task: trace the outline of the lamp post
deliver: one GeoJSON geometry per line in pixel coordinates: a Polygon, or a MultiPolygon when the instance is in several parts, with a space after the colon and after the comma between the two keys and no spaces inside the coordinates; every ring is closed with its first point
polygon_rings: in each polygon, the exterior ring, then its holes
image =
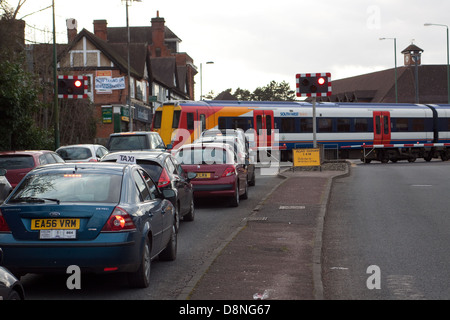
{"type": "Polygon", "coordinates": [[[441,24],[425,23],[424,26],[437,26],[446,27],[447,41],[447,82],[448,100],[448,104],[450,104],[450,72],[449,45],[449,29],[448,25],[441,24]]]}
{"type": "Polygon", "coordinates": [[[394,52],[395,70],[395,103],[398,103],[398,94],[397,77],[397,64],[396,47],[396,38],[379,38],[379,40],[394,40],[394,52]]]}
{"type": "Polygon", "coordinates": [[[129,132],[133,131],[133,119],[132,115],[131,98],[131,84],[130,63],[130,34],[129,21],[129,17],[128,12],[129,2],[135,1],[137,2],[141,2],[141,0],[125,0],[126,12],[126,17],[127,39],[127,62],[128,82],[128,86],[127,90],[128,90],[127,100],[129,115],[129,132]]]}
{"type": "MultiPolygon", "coordinates": [[[[202,63],[200,63],[200,100],[203,100],[202,87],[202,63]]],[[[214,62],[213,61],[210,61],[206,62],[206,64],[214,64],[214,62]]]]}

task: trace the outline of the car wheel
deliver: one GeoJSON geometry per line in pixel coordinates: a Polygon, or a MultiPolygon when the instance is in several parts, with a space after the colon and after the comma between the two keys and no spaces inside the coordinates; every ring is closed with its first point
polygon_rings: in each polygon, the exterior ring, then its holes
{"type": "Polygon", "coordinates": [[[246,179],[245,190],[244,194],[241,196],[241,199],[248,199],[248,184],[246,179]]]}
{"type": "Polygon", "coordinates": [[[9,294],[7,298],[7,300],[22,300],[21,296],[16,290],[12,290],[9,294]]]}
{"type": "Polygon", "coordinates": [[[150,282],[151,264],[151,248],[150,241],[147,236],[144,246],[143,250],[141,263],[138,270],[136,272],[128,274],[128,281],[131,286],[137,288],[144,288],[148,287],[150,282]]]}
{"type": "Polygon", "coordinates": [[[164,261],[172,261],[176,259],[177,249],[177,232],[174,224],[172,227],[172,233],[169,241],[165,249],[159,254],[159,258],[164,261]]]}
{"type": "Polygon", "coordinates": [[[183,220],[186,221],[193,221],[195,216],[195,209],[194,202],[194,198],[192,195],[191,202],[189,211],[185,216],[184,214],[183,220]]]}
{"type": "Polygon", "coordinates": [[[256,182],[256,174],[254,169],[253,171],[250,182],[249,183],[250,186],[255,186],[256,182]]]}
{"type": "Polygon", "coordinates": [[[180,211],[180,206],[178,202],[177,207],[175,207],[173,208],[177,211],[174,212],[175,222],[174,222],[177,233],[178,232],[180,224],[180,215],[179,217],[180,211]]]}
{"type": "Polygon", "coordinates": [[[239,205],[239,198],[240,200],[239,191],[239,186],[237,181],[236,184],[235,193],[231,199],[230,204],[233,207],[238,207],[239,205]]]}

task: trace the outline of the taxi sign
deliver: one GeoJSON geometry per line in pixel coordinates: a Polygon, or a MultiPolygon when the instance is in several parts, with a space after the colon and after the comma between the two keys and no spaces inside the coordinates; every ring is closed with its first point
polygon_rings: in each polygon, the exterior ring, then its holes
{"type": "Polygon", "coordinates": [[[128,164],[136,164],[136,157],[134,155],[126,154],[119,154],[117,159],[116,161],[117,163],[128,164]]]}
{"type": "Polygon", "coordinates": [[[293,149],[293,157],[294,167],[301,166],[320,166],[321,164],[320,153],[320,149],[318,148],[309,148],[305,149],[293,149]]]}

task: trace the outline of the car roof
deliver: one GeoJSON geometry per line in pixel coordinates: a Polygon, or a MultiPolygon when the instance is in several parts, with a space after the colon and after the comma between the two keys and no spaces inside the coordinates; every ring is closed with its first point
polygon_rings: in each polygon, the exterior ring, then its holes
{"type": "Polygon", "coordinates": [[[157,132],[151,131],[134,131],[132,132],[124,132],[114,133],[110,134],[110,137],[115,136],[119,136],[136,135],[141,135],[154,134],[158,134],[157,132]]]}
{"type": "Polygon", "coordinates": [[[18,151],[6,151],[0,152],[0,155],[41,155],[45,153],[51,153],[55,151],[47,150],[20,150],[18,151]]]}
{"type": "Polygon", "coordinates": [[[73,145],[68,145],[62,146],[59,148],[57,150],[65,148],[82,147],[98,147],[103,145],[97,144],[75,144],[73,145]]]}
{"type": "Polygon", "coordinates": [[[157,151],[149,151],[135,150],[131,150],[129,151],[121,151],[111,152],[107,154],[102,157],[101,161],[115,159],[120,155],[131,155],[135,156],[136,160],[154,160],[158,162],[162,162],[166,158],[171,156],[171,154],[167,152],[157,151]]]}
{"type": "Polygon", "coordinates": [[[122,174],[127,166],[131,166],[130,164],[126,164],[111,162],[88,162],[86,163],[61,163],[49,164],[42,166],[38,167],[32,171],[35,173],[39,173],[44,172],[49,173],[66,172],[68,171],[74,173],[72,174],[83,172],[93,172],[113,174],[122,174]]]}
{"type": "Polygon", "coordinates": [[[205,148],[220,148],[230,150],[232,153],[233,151],[232,146],[228,145],[230,144],[218,143],[210,143],[202,144],[201,142],[197,142],[199,143],[186,144],[179,148],[182,149],[191,149],[200,147],[205,148]]]}

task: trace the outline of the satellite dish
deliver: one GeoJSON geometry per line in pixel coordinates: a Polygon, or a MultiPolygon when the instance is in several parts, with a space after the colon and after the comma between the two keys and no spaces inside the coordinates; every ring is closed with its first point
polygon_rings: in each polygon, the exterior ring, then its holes
{"type": "Polygon", "coordinates": [[[73,29],[77,29],[77,20],[72,18],[68,19],[66,19],[66,23],[67,29],[71,30],[73,29]]]}

